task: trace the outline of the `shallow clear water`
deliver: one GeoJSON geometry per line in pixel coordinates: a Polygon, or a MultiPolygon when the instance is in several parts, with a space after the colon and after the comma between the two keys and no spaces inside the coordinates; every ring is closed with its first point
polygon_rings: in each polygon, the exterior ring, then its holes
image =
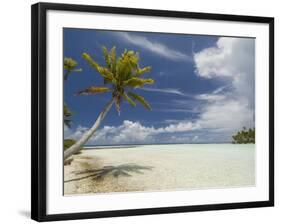
{"type": "Polygon", "coordinates": [[[96,182],[92,179],[84,179],[75,183],[75,187],[71,186],[72,182],[66,184],[66,189],[73,189],[67,193],[87,193],[137,191],[149,191],[187,189],[198,189],[240,187],[255,186],[255,144],[171,144],[168,145],[147,145],[129,146],[101,147],[83,150],[81,154],[76,156],[76,160],[71,166],[66,168],[65,178],[69,179],[68,175],[73,171],[82,169],[82,165],[87,164],[87,169],[93,168],[102,169],[108,167],[118,171],[125,171],[128,175],[122,175],[115,177],[110,173],[100,182],[96,182]],[[128,168],[129,165],[129,171],[121,169],[128,168]]]}

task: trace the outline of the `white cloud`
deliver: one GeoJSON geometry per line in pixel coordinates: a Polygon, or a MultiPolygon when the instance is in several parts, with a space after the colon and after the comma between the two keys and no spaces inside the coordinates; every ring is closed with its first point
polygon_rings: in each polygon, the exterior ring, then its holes
{"type": "MultiPolygon", "coordinates": [[[[110,144],[133,143],[142,143],[155,142],[155,141],[159,135],[164,134],[174,133],[178,133],[196,130],[200,128],[199,124],[192,123],[187,121],[179,122],[175,124],[171,124],[163,127],[157,128],[153,126],[148,127],[144,126],[140,123],[127,120],[124,120],[122,124],[118,126],[105,126],[97,131],[89,141],[88,144],[110,144]]],[[[66,136],[67,138],[78,139],[82,136],[84,132],[87,128],[79,126],[74,132],[66,136]]]]}
{"type": "Polygon", "coordinates": [[[216,89],[211,93],[215,94],[218,94],[223,92],[231,87],[231,85],[226,85],[221,87],[220,87],[216,89]]]}
{"type": "Polygon", "coordinates": [[[193,109],[183,108],[166,108],[162,109],[154,109],[154,111],[159,111],[168,113],[172,112],[177,113],[196,113],[200,112],[195,108],[193,109]]]}
{"type": "Polygon", "coordinates": [[[228,135],[233,132],[240,129],[244,126],[249,127],[253,127],[253,111],[244,103],[237,100],[225,100],[212,104],[208,104],[204,109],[200,116],[199,120],[197,121],[201,126],[205,128],[212,129],[215,131],[221,131],[228,135]]]}
{"type": "Polygon", "coordinates": [[[217,78],[227,83],[227,85],[221,87],[209,94],[203,94],[196,96],[197,99],[206,100],[207,102],[204,106],[197,122],[204,128],[210,128],[217,132],[222,132],[226,136],[242,128],[243,126],[250,127],[254,127],[254,98],[255,100],[254,87],[255,61],[255,47],[253,39],[237,38],[228,38],[224,37],[219,39],[214,47],[208,48],[194,54],[194,58],[197,75],[206,79],[217,78]]]}
{"type": "Polygon", "coordinates": [[[166,143],[185,143],[190,142],[190,137],[188,136],[177,136],[173,135],[168,139],[167,138],[166,143]]]}
{"type": "Polygon", "coordinates": [[[253,72],[254,56],[254,47],[255,47],[253,39],[240,38],[236,38],[222,37],[217,42],[215,47],[207,48],[201,51],[194,54],[194,58],[196,69],[197,74],[202,77],[206,78],[221,77],[232,77],[240,75],[249,75],[253,72]]]}
{"type": "Polygon", "coordinates": [[[182,121],[175,124],[171,124],[163,128],[160,128],[156,129],[158,133],[170,133],[183,132],[195,130],[200,129],[200,125],[199,124],[188,121],[182,121]]]}
{"type": "Polygon", "coordinates": [[[195,98],[196,99],[201,100],[212,101],[216,101],[225,99],[226,97],[225,95],[213,94],[198,94],[200,95],[196,95],[195,98]]]}
{"type": "Polygon", "coordinates": [[[80,139],[84,132],[88,130],[88,128],[82,126],[78,126],[75,131],[76,132],[71,131],[71,129],[67,128],[68,129],[64,129],[64,132],[65,138],[69,138],[76,139],[76,140],[80,139]]]}
{"type": "Polygon", "coordinates": [[[142,90],[147,91],[156,92],[169,94],[173,94],[183,96],[187,96],[187,94],[183,92],[178,89],[168,88],[157,88],[146,87],[142,88],[142,90]]]}
{"type": "Polygon", "coordinates": [[[143,48],[150,51],[151,52],[158,55],[170,60],[177,61],[192,61],[192,57],[177,50],[172,49],[165,45],[164,44],[149,40],[148,38],[139,35],[127,33],[128,32],[119,32],[115,34],[123,40],[124,40],[130,43],[143,48]]]}

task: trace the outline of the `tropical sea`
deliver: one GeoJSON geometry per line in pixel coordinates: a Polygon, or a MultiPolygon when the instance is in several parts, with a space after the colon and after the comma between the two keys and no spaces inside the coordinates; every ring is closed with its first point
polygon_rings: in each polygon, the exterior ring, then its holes
{"type": "Polygon", "coordinates": [[[166,144],[164,145],[133,145],[111,146],[93,146],[87,147],[79,154],[75,155],[72,164],[64,166],[64,191],[65,195],[78,194],[122,192],[151,191],[185,190],[194,189],[224,188],[243,187],[255,186],[255,144],[166,144]]]}

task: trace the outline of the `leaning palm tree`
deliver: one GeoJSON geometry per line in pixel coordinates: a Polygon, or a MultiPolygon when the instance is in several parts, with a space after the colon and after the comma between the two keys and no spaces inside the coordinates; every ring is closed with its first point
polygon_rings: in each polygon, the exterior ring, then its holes
{"type": "Polygon", "coordinates": [[[102,76],[104,82],[104,86],[91,86],[77,93],[77,95],[85,95],[111,92],[111,98],[99,115],[91,128],[85,132],[81,138],[73,145],[64,151],[64,161],[70,156],[79,151],[82,147],[93,135],[98,128],[113,104],[115,104],[118,114],[120,114],[120,106],[122,101],[126,99],[132,107],[136,107],[136,101],[143,105],[147,109],[151,109],[149,103],[141,96],[133,92],[134,89],[139,88],[147,84],[153,84],[155,80],[148,78],[142,78],[141,76],[151,70],[150,66],[141,68],[139,65],[139,57],[138,53],[131,50],[125,50],[117,60],[116,55],[116,49],[114,46],[109,52],[106,47],[103,47],[103,53],[105,61],[105,66],[98,64],[89,54],[85,53],[82,54],[83,58],[102,76]]]}

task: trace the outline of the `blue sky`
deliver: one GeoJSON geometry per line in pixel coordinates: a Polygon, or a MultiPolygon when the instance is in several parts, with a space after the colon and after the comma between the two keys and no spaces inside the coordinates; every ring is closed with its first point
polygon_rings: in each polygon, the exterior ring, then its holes
{"type": "Polygon", "coordinates": [[[103,84],[103,80],[99,74],[87,64],[81,56],[82,52],[88,52],[98,63],[103,64],[102,45],[108,48],[117,47],[117,55],[121,54],[125,48],[139,52],[141,66],[152,66],[152,71],[144,76],[154,78],[155,84],[136,90],[141,95],[151,104],[152,111],[148,111],[140,105],[133,109],[126,101],[122,104],[120,117],[114,107],[108,114],[98,131],[89,141],[88,145],[171,143],[203,143],[231,142],[231,135],[244,126],[249,127],[254,127],[254,96],[255,40],[247,38],[236,38],[211,36],[134,32],[125,32],[64,28],[64,57],[70,57],[76,60],[83,71],[79,73],[72,73],[68,80],[64,83],[64,100],[73,112],[72,124],[71,128],[65,127],[65,137],[79,139],[85,130],[91,126],[104,106],[110,99],[110,93],[87,96],[74,96],[77,92],[92,85],[99,86],[103,84]]]}

